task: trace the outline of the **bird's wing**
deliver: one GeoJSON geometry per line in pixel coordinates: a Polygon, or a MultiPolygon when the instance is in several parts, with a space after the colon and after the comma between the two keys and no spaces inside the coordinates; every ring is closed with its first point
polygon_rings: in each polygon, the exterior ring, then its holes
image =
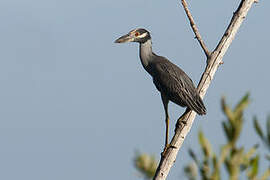
{"type": "Polygon", "coordinates": [[[165,58],[160,61],[158,61],[154,64],[153,69],[154,67],[154,75],[153,77],[154,83],[160,91],[166,94],[170,100],[178,104],[183,106],[187,106],[191,109],[196,111],[196,112],[200,114],[204,114],[205,108],[201,99],[199,96],[197,91],[191,79],[187,76],[185,72],[183,71],[178,67],[166,59],[165,58]]]}

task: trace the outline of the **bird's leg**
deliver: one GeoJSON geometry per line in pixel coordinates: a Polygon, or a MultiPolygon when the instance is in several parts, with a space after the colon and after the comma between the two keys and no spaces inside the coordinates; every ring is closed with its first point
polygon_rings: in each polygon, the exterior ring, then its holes
{"type": "Polygon", "coordinates": [[[180,116],[182,117],[179,117],[176,124],[176,128],[180,126],[181,122],[184,126],[185,125],[187,124],[187,122],[183,120],[184,118],[187,114],[187,112],[188,114],[191,110],[188,108],[187,107],[183,115],[180,116]]]}
{"type": "Polygon", "coordinates": [[[167,150],[169,146],[168,142],[169,138],[169,119],[168,112],[166,112],[166,121],[165,119],[166,127],[166,132],[165,143],[164,152],[166,152],[166,150],[167,150]]]}
{"type": "Polygon", "coordinates": [[[168,104],[169,100],[168,100],[167,96],[162,93],[161,94],[162,100],[164,107],[166,117],[165,121],[166,125],[166,130],[165,145],[164,150],[162,154],[164,154],[168,148],[169,146],[168,142],[169,136],[169,119],[168,108],[168,104]]]}

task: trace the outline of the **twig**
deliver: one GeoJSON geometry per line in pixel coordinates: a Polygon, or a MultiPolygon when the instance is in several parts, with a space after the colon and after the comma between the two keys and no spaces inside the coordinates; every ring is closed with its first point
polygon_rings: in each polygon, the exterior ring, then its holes
{"type": "Polygon", "coordinates": [[[202,38],[195,23],[193,18],[188,8],[186,0],[181,0],[181,2],[188,18],[190,22],[190,26],[191,26],[193,31],[195,35],[195,37],[198,41],[204,52],[207,57],[208,58],[209,58],[211,54],[208,50],[203,40],[202,39],[202,38]]]}
{"type": "MultiPolygon", "coordinates": [[[[204,72],[200,80],[198,87],[199,92],[201,97],[205,97],[204,96],[210,84],[219,65],[222,61],[224,55],[235,36],[239,28],[246,16],[253,3],[258,0],[242,0],[236,12],[234,13],[230,23],[219,43],[213,52],[208,59],[208,62],[204,72]]],[[[165,180],[168,174],[176,159],[177,154],[182,145],[183,141],[184,141],[186,136],[190,130],[196,115],[195,111],[189,111],[191,112],[186,112],[178,119],[176,127],[174,136],[170,144],[172,148],[169,148],[161,158],[160,162],[155,175],[154,180],[165,180]]]]}

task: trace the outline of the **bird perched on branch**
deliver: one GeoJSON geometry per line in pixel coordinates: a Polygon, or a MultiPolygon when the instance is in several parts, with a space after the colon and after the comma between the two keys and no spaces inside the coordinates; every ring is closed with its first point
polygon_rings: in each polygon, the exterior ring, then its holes
{"type": "Polygon", "coordinates": [[[161,98],[163,103],[166,117],[166,128],[165,151],[168,147],[169,125],[168,102],[171,101],[180,106],[189,108],[197,113],[197,114],[202,115],[206,114],[206,109],[202,100],[199,94],[192,81],[184,71],[164,57],[156,55],[152,50],[152,43],[150,34],[147,30],[143,29],[134,29],[127,34],[117,39],[114,43],[137,42],[140,44],[140,59],[143,66],[146,71],[152,76],[154,84],[161,94],[161,98]]]}

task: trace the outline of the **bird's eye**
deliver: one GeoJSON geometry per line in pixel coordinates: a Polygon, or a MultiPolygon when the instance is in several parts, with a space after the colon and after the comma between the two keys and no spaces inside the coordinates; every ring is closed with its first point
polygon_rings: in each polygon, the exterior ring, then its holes
{"type": "Polygon", "coordinates": [[[136,32],[135,35],[136,37],[140,35],[139,32],[136,32]]]}

